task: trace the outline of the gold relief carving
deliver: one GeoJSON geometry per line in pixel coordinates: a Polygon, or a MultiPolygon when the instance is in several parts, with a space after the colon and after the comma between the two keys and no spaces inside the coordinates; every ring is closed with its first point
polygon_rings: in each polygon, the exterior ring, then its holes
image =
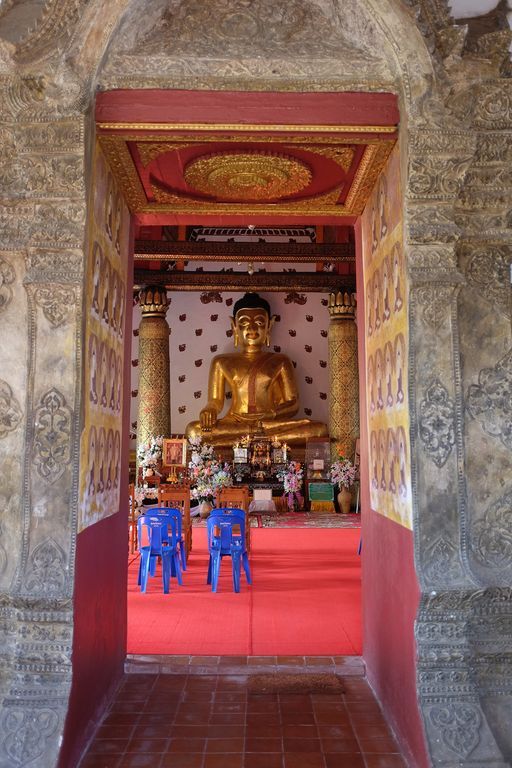
{"type": "Polygon", "coordinates": [[[370,194],[374,187],[377,179],[384,167],[394,146],[395,141],[386,141],[378,144],[374,144],[367,146],[364,153],[348,194],[345,203],[345,207],[356,215],[360,215],[363,211],[370,194]]]}
{"type": "Polygon", "coordinates": [[[203,199],[193,197],[183,194],[174,193],[165,191],[155,184],[151,185],[153,195],[155,199],[161,205],[157,206],[146,206],[141,212],[150,212],[154,210],[177,210],[181,211],[194,210],[198,208],[208,208],[208,213],[212,210],[211,205],[203,199]],[[184,204],[188,204],[190,208],[186,208],[184,204]]]}
{"type": "MultiPolygon", "coordinates": [[[[175,261],[181,259],[193,261],[244,261],[247,255],[245,243],[228,242],[218,243],[214,242],[168,241],[150,241],[136,240],[134,257],[136,265],[142,267],[145,261],[152,260],[175,261]]],[[[252,243],[251,253],[254,257],[253,261],[270,262],[276,261],[285,262],[315,262],[322,261],[333,262],[345,261],[355,262],[354,247],[351,243],[340,244],[322,243],[265,243],[252,243]]]]}
{"type": "MultiPolygon", "coordinates": [[[[349,139],[351,145],[367,145],[344,206],[338,204],[342,186],[321,195],[298,201],[287,201],[280,204],[278,213],[291,214],[297,211],[306,211],[312,215],[329,215],[344,216],[359,215],[396,141],[370,135],[396,133],[396,126],[284,126],[208,125],[197,124],[176,126],[121,124],[103,124],[99,126],[128,132],[99,136],[99,141],[110,165],[121,186],[131,212],[143,213],[202,213],[206,215],[227,214],[236,215],[248,213],[248,203],[220,203],[204,201],[190,196],[165,191],[152,184],[152,190],[156,202],[149,204],[126,142],[136,142],[143,162],[149,162],[158,155],[187,146],[221,141],[234,144],[251,141],[269,143],[278,141],[290,145],[298,145],[305,150],[328,156],[342,166],[348,163],[350,148],[345,143],[337,147],[317,146],[325,144],[333,145],[333,135],[360,131],[369,134],[368,139],[357,135],[349,139]],[[203,134],[192,136],[165,135],[166,127],[173,131],[204,130],[203,134]],[[161,130],[161,135],[142,136],[128,131],[148,129],[161,130]],[[221,134],[229,128],[234,132],[229,135],[221,134]],[[278,136],[279,131],[288,132],[286,136],[278,136]],[[316,135],[308,138],[308,132],[316,135]],[[262,138],[263,130],[268,134],[262,138]]],[[[275,204],[253,203],[253,213],[265,215],[276,213],[275,204]]]]}
{"type": "Polygon", "coordinates": [[[138,210],[147,205],[146,195],[134,166],[132,158],[124,139],[120,141],[118,137],[104,136],[100,136],[98,140],[103,150],[107,160],[114,175],[122,188],[126,202],[131,212],[138,210]]]}
{"type": "Polygon", "coordinates": [[[147,440],[150,436],[165,435],[170,435],[170,377],[169,354],[169,326],[164,317],[152,316],[143,316],[139,328],[139,402],[137,424],[137,439],[139,443],[147,440]]]}
{"type": "MultiPolygon", "coordinates": [[[[202,200],[165,192],[152,185],[155,198],[162,204],[155,206],[146,206],[140,210],[141,213],[162,212],[168,212],[216,214],[247,214],[250,210],[255,214],[276,214],[276,203],[252,203],[239,203],[206,202],[202,200]]],[[[297,201],[288,201],[279,205],[277,210],[281,214],[305,211],[317,215],[351,215],[352,212],[345,207],[336,205],[343,187],[337,187],[329,192],[297,201]]]]}
{"type": "MultiPolygon", "coordinates": [[[[109,138],[119,142],[135,143],[141,160],[145,165],[162,154],[201,144],[222,143],[227,143],[236,145],[240,143],[257,143],[266,145],[278,143],[290,148],[313,152],[326,149],[325,155],[332,152],[332,160],[339,151],[341,155],[355,145],[362,145],[377,144],[389,140],[373,135],[356,135],[348,137],[335,137],[332,130],[328,133],[310,136],[306,133],[270,136],[271,138],[255,133],[233,133],[229,134],[212,132],[207,133],[183,134],[178,134],[167,136],[163,133],[142,135],[138,134],[109,134],[109,138]]],[[[271,135],[274,126],[267,126],[271,135]]],[[[104,138],[100,133],[100,139],[104,138]]],[[[392,133],[397,132],[394,128],[392,133]]]]}
{"type": "Polygon", "coordinates": [[[164,316],[158,315],[148,316],[143,314],[139,328],[139,399],[138,422],[138,439],[140,443],[152,435],[170,434],[169,411],[170,376],[169,365],[169,326],[164,316]]]}
{"type": "MultiPolygon", "coordinates": [[[[137,285],[143,285],[150,279],[169,290],[182,291],[241,291],[299,291],[330,292],[340,289],[340,275],[328,272],[256,272],[251,275],[246,272],[231,273],[211,272],[200,272],[152,270],[136,269],[134,278],[137,285]]],[[[347,291],[353,289],[356,277],[347,275],[344,280],[347,291]]]]}
{"type": "Polygon", "coordinates": [[[153,316],[152,317],[144,316],[144,325],[142,325],[142,320],[139,329],[139,339],[150,340],[166,340],[167,344],[170,331],[168,323],[163,317],[153,316]]]}
{"type": "MultiPolygon", "coordinates": [[[[101,130],[128,131],[160,131],[164,133],[175,131],[203,131],[207,133],[225,131],[228,135],[224,137],[216,135],[209,140],[234,140],[233,133],[246,133],[251,131],[257,133],[269,133],[284,132],[309,134],[314,133],[323,133],[331,135],[339,133],[345,134],[349,133],[390,134],[396,132],[398,126],[354,125],[311,125],[277,124],[268,125],[262,124],[220,124],[205,123],[181,124],[153,123],[149,124],[143,123],[100,123],[96,126],[101,130]]],[[[140,135],[133,135],[131,140],[140,140],[140,135]]],[[[245,136],[244,141],[250,140],[250,137],[245,136]]],[[[205,141],[205,136],[200,139],[205,141]]],[[[123,138],[130,140],[128,136],[123,138]]]]}
{"type": "Polygon", "coordinates": [[[137,141],[136,144],[141,161],[144,167],[157,157],[164,154],[186,148],[194,144],[188,139],[182,142],[175,141],[173,142],[151,142],[137,141]]]}
{"type": "Polygon", "coordinates": [[[140,290],[139,295],[139,304],[143,317],[152,316],[158,316],[165,317],[169,305],[169,301],[165,289],[159,286],[148,286],[140,290]]]}
{"type": "Polygon", "coordinates": [[[294,194],[301,191],[311,183],[312,175],[310,168],[299,159],[271,153],[261,152],[240,153],[236,152],[210,155],[193,161],[185,168],[184,177],[188,185],[202,193],[233,201],[270,200],[294,194]]]}
{"type": "Polygon", "coordinates": [[[346,172],[349,170],[353,160],[355,152],[351,147],[343,146],[319,147],[306,144],[304,145],[294,144],[293,148],[324,156],[332,160],[346,172]]]}
{"type": "Polygon", "coordinates": [[[328,308],[331,319],[355,319],[356,303],[356,294],[344,292],[340,290],[335,293],[330,293],[328,301],[328,308]]]}
{"type": "Polygon", "coordinates": [[[342,322],[339,317],[331,319],[328,334],[329,364],[329,431],[331,438],[343,446],[346,455],[354,456],[355,442],[359,434],[359,390],[357,336],[357,327],[354,322],[342,322]]]}

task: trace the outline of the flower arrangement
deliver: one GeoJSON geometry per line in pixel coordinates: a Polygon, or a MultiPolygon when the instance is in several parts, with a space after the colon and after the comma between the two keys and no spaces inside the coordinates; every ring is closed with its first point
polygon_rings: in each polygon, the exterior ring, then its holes
{"type": "Polygon", "coordinates": [[[148,469],[156,470],[158,464],[162,457],[163,436],[152,437],[151,436],[147,442],[139,444],[137,451],[137,461],[139,466],[143,468],[143,470],[148,469]]]}
{"type": "Polygon", "coordinates": [[[343,455],[343,449],[338,446],[338,459],[330,464],[330,473],[331,481],[340,488],[350,488],[354,483],[356,479],[356,468],[352,461],[343,455]]]}
{"type": "Polygon", "coordinates": [[[283,484],[284,488],[283,499],[287,501],[287,504],[290,511],[301,508],[303,504],[302,488],[303,476],[303,466],[298,462],[292,461],[282,470],[277,473],[277,477],[283,484]]]}
{"type": "Polygon", "coordinates": [[[188,442],[191,450],[191,457],[188,467],[188,473],[192,484],[191,495],[200,501],[213,501],[218,488],[231,486],[233,481],[229,464],[223,464],[214,457],[214,446],[203,443],[200,436],[190,437],[188,442]]]}
{"type": "Polygon", "coordinates": [[[137,507],[141,507],[145,499],[158,499],[158,488],[154,487],[150,487],[146,484],[144,485],[136,485],[134,490],[134,494],[137,507]]]}

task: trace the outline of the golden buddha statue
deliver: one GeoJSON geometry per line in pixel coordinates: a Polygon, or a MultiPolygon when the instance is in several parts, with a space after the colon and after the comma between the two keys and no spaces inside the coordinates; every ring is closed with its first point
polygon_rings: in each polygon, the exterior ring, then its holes
{"type": "Polygon", "coordinates": [[[210,368],[207,405],[200,411],[199,420],[188,424],[186,430],[187,437],[201,435],[206,442],[218,446],[231,446],[244,435],[262,431],[267,435],[292,445],[303,444],[308,438],[328,436],[328,430],[325,424],[307,419],[293,419],[299,408],[299,399],[292,363],[286,355],[265,350],[265,345],[270,345],[270,332],[274,321],[267,301],[255,293],[247,293],[235,303],[231,320],[235,347],[240,345],[242,351],[217,355],[212,361],[210,368]],[[230,388],[232,395],[230,407],[227,413],[219,419],[225,404],[226,387],[230,388]]]}

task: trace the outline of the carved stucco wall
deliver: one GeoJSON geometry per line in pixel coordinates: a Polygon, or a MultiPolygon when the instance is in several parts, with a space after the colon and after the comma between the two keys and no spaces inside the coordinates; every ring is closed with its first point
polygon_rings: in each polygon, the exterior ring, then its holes
{"type": "Polygon", "coordinates": [[[233,8],[225,2],[202,3],[167,3],[141,3],[124,0],[49,0],[38,5],[35,26],[12,18],[10,2],[0,11],[0,152],[2,161],[0,211],[1,415],[0,445],[4,493],[0,538],[0,629],[3,641],[0,662],[0,766],[56,765],[71,673],[72,592],[77,500],[78,413],[81,382],[82,277],[86,215],[83,117],[92,101],[92,85],[286,90],[389,89],[401,94],[405,244],[411,283],[409,386],[410,394],[414,540],[422,599],[417,621],[419,699],[433,765],[505,768],[512,760],[510,737],[512,601],[507,535],[510,515],[510,453],[508,449],[511,331],[503,276],[510,262],[512,86],[504,76],[509,34],[502,31],[486,35],[466,49],[464,27],[454,27],[444,0],[363,0],[275,4],[275,10],[262,0],[244,6],[241,20],[225,33],[233,8]],[[423,402],[436,403],[441,431],[454,437],[445,461],[438,467],[419,428],[423,402]],[[330,20],[328,55],[303,30],[309,13],[322,14],[318,31],[330,20]],[[223,50],[220,59],[197,56],[197,43],[206,52],[205,39],[223,50]],[[117,24],[132,47],[127,52],[123,36],[115,34],[102,74],[97,71],[117,24]],[[153,34],[151,56],[136,55],[147,34],[153,34]],[[169,39],[188,41],[188,49],[165,50],[169,39]],[[259,16],[265,20],[256,36],[244,33],[259,16]],[[175,18],[181,35],[168,36],[175,18]],[[278,26],[291,32],[289,48],[278,26]],[[336,45],[336,32],[352,45],[336,45]]]}
{"type": "Polygon", "coordinates": [[[77,458],[80,390],[81,318],[82,246],[86,216],[83,170],[83,125],[81,117],[43,120],[36,114],[18,122],[17,115],[23,108],[23,87],[19,80],[2,78],[2,199],[0,213],[3,249],[0,261],[2,392],[0,443],[2,474],[0,621],[2,640],[0,684],[2,711],[0,718],[0,766],[54,764],[59,735],[62,731],[71,676],[72,602],[77,500],[77,458]]]}
{"type": "MultiPolygon", "coordinates": [[[[510,736],[502,724],[511,717],[510,639],[512,627],[511,594],[505,574],[510,568],[505,519],[511,515],[506,478],[511,476],[511,458],[502,441],[507,395],[506,351],[511,348],[511,329],[503,314],[504,262],[510,263],[510,234],[506,220],[511,191],[497,182],[503,172],[508,141],[497,140],[495,128],[512,124],[496,96],[507,92],[478,88],[474,111],[463,111],[467,129],[448,132],[418,132],[413,136],[408,191],[411,291],[410,331],[411,335],[410,365],[415,549],[418,575],[423,592],[415,630],[418,646],[418,693],[434,765],[510,765],[512,750],[510,736]],[[434,421],[437,444],[423,422],[428,411],[434,421]],[[488,234],[484,240],[481,234],[484,222],[488,234]],[[494,130],[491,136],[480,129],[485,127],[494,130]],[[501,304],[489,297],[501,294],[501,304]]],[[[457,109],[463,104],[460,95],[456,99],[457,109]]]]}

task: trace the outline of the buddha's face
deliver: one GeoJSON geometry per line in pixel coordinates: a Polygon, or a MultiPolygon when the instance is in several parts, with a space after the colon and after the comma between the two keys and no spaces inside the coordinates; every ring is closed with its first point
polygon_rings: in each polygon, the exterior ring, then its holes
{"type": "Polygon", "coordinates": [[[240,342],[243,347],[250,350],[258,349],[262,347],[268,339],[269,333],[272,322],[264,308],[241,308],[236,314],[233,324],[233,328],[235,335],[235,343],[240,342]]]}

